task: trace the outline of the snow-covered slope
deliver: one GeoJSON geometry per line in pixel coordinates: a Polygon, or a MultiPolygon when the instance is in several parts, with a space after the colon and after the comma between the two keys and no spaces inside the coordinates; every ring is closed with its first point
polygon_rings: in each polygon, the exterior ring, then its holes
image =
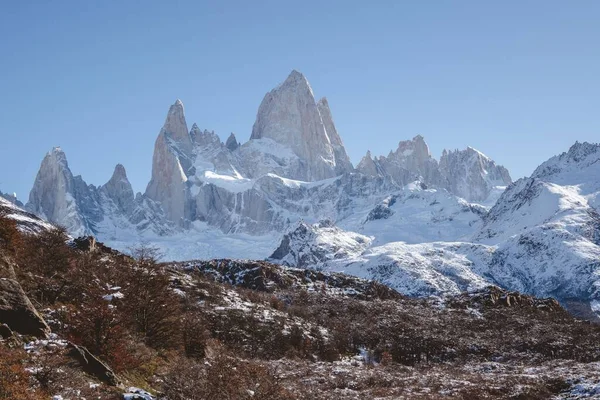
{"type": "Polygon", "coordinates": [[[18,229],[27,233],[36,233],[45,230],[51,229],[53,226],[46,221],[33,214],[28,212],[13,202],[6,199],[2,196],[0,196],[0,215],[10,218],[16,221],[18,229]]]}
{"type": "MultiPolygon", "coordinates": [[[[554,297],[588,315],[599,312],[600,296],[600,215],[595,207],[599,188],[600,146],[577,142],[569,151],[542,164],[530,178],[521,179],[508,186],[491,209],[469,203],[440,189],[427,189],[421,184],[412,184],[386,198],[365,215],[358,212],[337,224],[347,229],[337,235],[350,238],[357,232],[372,239],[370,246],[354,247],[359,253],[347,249],[336,258],[320,257],[313,260],[314,267],[353,274],[381,281],[406,294],[421,296],[466,290],[485,284],[492,284],[542,297],[554,297]]],[[[326,248],[327,234],[319,225],[312,225],[307,233],[297,230],[283,239],[288,249],[303,249],[303,258],[311,259],[306,250],[311,249],[321,255],[326,248]]],[[[293,252],[277,251],[271,259],[295,266],[299,262],[293,252]]]]}
{"type": "Polygon", "coordinates": [[[484,207],[470,203],[449,193],[443,189],[432,189],[419,182],[414,182],[388,196],[380,203],[369,209],[367,213],[358,211],[338,223],[341,227],[374,237],[374,244],[378,245],[398,241],[409,243],[420,243],[438,241],[468,241],[482,224],[482,218],[486,215],[487,211],[484,207]]]}
{"type": "Polygon", "coordinates": [[[340,272],[381,282],[407,295],[416,296],[441,295],[484,287],[491,284],[478,274],[477,266],[484,265],[491,261],[494,249],[488,246],[468,243],[437,242],[416,244],[409,244],[402,242],[393,242],[378,246],[372,246],[373,238],[342,230],[326,222],[310,225],[301,222],[296,228],[285,235],[280,245],[271,256],[269,260],[290,266],[307,267],[328,271],[340,272]]]}

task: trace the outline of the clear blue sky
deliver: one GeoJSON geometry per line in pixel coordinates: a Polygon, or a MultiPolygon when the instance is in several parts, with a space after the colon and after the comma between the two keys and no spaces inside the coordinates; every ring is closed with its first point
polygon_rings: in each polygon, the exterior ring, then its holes
{"type": "Polygon", "coordinates": [[[178,97],[184,102],[188,123],[216,131],[224,140],[232,130],[241,142],[248,140],[259,104],[265,93],[287,77],[293,68],[306,74],[317,97],[328,96],[337,127],[355,164],[369,148],[375,154],[387,154],[400,141],[421,133],[437,158],[444,148],[476,147],[510,169],[514,179],[529,174],[540,162],[567,149],[575,140],[600,142],[600,1],[527,1],[259,1],[12,1],[3,3],[0,15],[0,190],[14,192],[25,201],[45,152],[59,144],[66,152],[73,174],[82,174],[86,182],[100,185],[108,180],[116,163],[124,163],[136,191],[143,191],[150,177],[153,145],[169,107],[178,97]]]}

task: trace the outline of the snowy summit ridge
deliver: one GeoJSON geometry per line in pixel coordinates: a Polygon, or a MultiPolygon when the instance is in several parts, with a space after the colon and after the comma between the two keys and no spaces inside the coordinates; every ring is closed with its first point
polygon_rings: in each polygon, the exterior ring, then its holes
{"type": "Polygon", "coordinates": [[[189,130],[182,101],[172,104],[156,139],[152,161],[152,177],[144,194],[134,195],[123,165],[117,165],[111,179],[99,188],[88,184],[79,176],[72,175],[64,153],[57,147],[43,159],[26,208],[53,223],[64,225],[74,235],[93,234],[110,245],[122,249],[142,240],[161,246],[168,259],[229,257],[271,258],[284,264],[344,272],[381,281],[409,295],[443,295],[493,284],[584,305],[591,314],[594,301],[600,302],[599,242],[600,145],[577,142],[569,151],[544,162],[531,177],[513,183],[508,171],[474,148],[443,152],[439,160],[432,157],[425,139],[419,135],[401,142],[386,156],[373,156],[369,151],[355,168],[350,161],[326,98],[317,101],[306,77],[294,69],[284,82],[263,96],[249,140],[240,144],[232,132],[224,144],[216,133],[193,124],[189,130]]]}

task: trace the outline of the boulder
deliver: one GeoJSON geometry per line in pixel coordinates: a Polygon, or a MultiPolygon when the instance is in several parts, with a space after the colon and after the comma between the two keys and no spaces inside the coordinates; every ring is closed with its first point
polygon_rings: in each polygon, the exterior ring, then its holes
{"type": "Polygon", "coordinates": [[[69,355],[79,362],[85,372],[103,382],[112,386],[118,386],[119,381],[116,375],[110,367],[92,354],[85,347],[77,345],[73,343],[69,343],[68,347],[70,348],[69,355]]]}
{"type": "Polygon", "coordinates": [[[30,335],[47,339],[50,329],[44,320],[39,314],[28,298],[20,285],[16,280],[4,278],[0,278],[0,323],[4,323],[12,330],[24,335],[30,335]]]}

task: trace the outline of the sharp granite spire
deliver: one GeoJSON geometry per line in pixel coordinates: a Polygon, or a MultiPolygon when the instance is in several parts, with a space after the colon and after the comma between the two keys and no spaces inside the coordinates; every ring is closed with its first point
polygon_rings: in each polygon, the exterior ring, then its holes
{"type": "Polygon", "coordinates": [[[295,69],[282,84],[266,94],[259,108],[254,126],[252,131],[251,140],[270,139],[280,144],[290,148],[299,159],[304,168],[297,168],[288,178],[310,181],[314,181],[329,178],[336,175],[336,163],[334,149],[329,138],[310,85],[305,77],[295,69]]]}
{"type": "Polygon", "coordinates": [[[170,108],[164,126],[160,131],[155,143],[152,167],[152,176],[145,193],[147,197],[161,204],[167,218],[171,221],[183,226],[186,220],[186,206],[188,198],[188,189],[186,183],[188,178],[187,174],[192,165],[192,142],[185,119],[183,103],[178,99],[170,108]]]}

